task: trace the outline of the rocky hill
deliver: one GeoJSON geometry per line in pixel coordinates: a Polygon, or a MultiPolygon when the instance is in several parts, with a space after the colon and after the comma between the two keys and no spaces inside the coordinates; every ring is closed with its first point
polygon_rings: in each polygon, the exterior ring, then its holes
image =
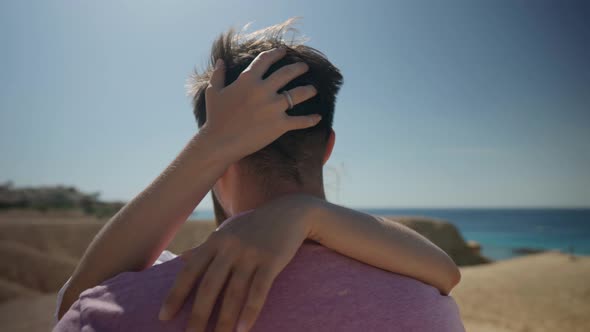
{"type": "Polygon", "coordinates": [[[18,188],[13,186],[11,182],[0,184],[0,211],[13,210],[18,210],[46,212],[62,211],[71,212],[80,212],[83,214],[100,218],[106,218],[115,214],[125,203],[119,202],[106,202],[99,199],[100,193],[84,193],[71,186],[22,187],[18,188]]]}

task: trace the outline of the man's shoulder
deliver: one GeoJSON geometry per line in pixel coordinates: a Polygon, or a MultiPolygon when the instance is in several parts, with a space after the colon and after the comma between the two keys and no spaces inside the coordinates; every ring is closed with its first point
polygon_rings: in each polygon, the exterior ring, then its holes
{"type": "MultiPolygon", "coordinates": [[[[302,245],[292,260],[276,279],[286,279],[291,281],[289,276],[295,276],[298,282],[305,275],[304,280],[310,282],[326,280],[318,277],[320,273],[325,276],[331,275],[331,281],[344,278],[348,281],[374,279],[395,283],[398,287],[400,282],[405,284],[410,283],[437,292],[434,288],[414,279],[383,270],[364,263],[340,254],[313,241],[307,240],[302,245]],[[344,271],[348,273],[340,273],[344,271]]],[[[100,285],[83,292],[81,297],[97,297],[103,294],[116,292],[118,299],[124,298],[126,294],[136,293],[137,289],[144,286],[152,292],[168,289],[172,284],[176,276],[184,266],[184,262],[181,257],[176,257],[139,272],[124,272],[104,282],[100,285]]]]}
{"type": "Polygon", "coordinates": [[[368,291],[379,291],[385,294],[401,296],[407,294],[414,298],[420,297],[438,300],[444,298],[436,288],[409,277],[387,271],[364,263],[336,252],[312,241],[306,241],[292,260],[276,279],[274,287],[282,287],[296,289],[300,287],[310,289],[317,287],[322,289],[353,288],[359,292],[368,291]]]}
{"type": "Polygon", "coordinates": [[[340,254],[321,245],[308,242],[301,247],[298,253],[275,280],[257,324],[277,330],[288,331],[300,330],[317,331],[319,326],[328,330],[351,331],[363,330],[368,331],[464,331],[457,306],[451,297],[441,295],[437,289],[414,279],[374,267],[340,254]]]}
{"type": "Polygon", "coordinates": [[[132,331],[136,330],[149,331],[165,331],[172,327],[172,331],[181,331],[185,325],[179,321],[164,326],[157,318],[158,312],[168,289],[170,288],[175,277],[182,267],[183,261],[178,257],[140,272],[128,272],[122,273],[100,284],[81,293],[78,299],[54,328],[54,332],[84,331],[88,329],[94,331],[132,331]]]}
{"type": "Polygon", "coordinates": [[[138,272],[123,272],[93,288],[87,290],[82,293],[80,297],[95,297],[99,294],[114,292],[118,292],[118,298],[121,299],[123,294],[132,293],[136,293],[138,288],[150,285],[160,285],[163,287],[148,287],[151,292],[157,291],[167,285],[171,285],[176,275],[182,268],[184,263],[180,257],[176,257],[169,260],[138,272]]]}
{"type": "MultiPolygon", "coordinates": [[[[329,276],[331,281],[345,279],[349,282],[371,279],[374,283],[377,279],[387,282],[395,282],[399,287],[399,282],[410,283],[427,288],[431,287],[411,278],[396,274],[371,266],[338,253],[313,241],[307,240],[302,245],[292,260],[279,275],[275,281],[283,280],[289,283],[291,288],[301,283],[314,284],[318,282],[328,282],[325,278],[329,276]]],[[[135,301],[139,300],[142,294],[153,296],[153,293],[161,293],[168,290],[185,264],[181,257],[176,257],[139,272],[124,272],[108,280],[97,286],[83,292],[80,297],[84,299],[97,298],[107,299],[111,293],[119,301],[123,301],[129,298],[135,301]],[[138,289],[143,289],[140,295],[138,289]]]]}
{"type": "Polygon", "coordinates": [[[106,281],[99,285],[82,292],[76,304],[78,308],[78,322],[82,328],[88,326],[97,331],[130,331],[134,330],[151,331],[181,331],[186,324],[186,316],[183,321],[177,320],[166,325],[158,319],[158,313],[161,306],[178,273],[184,264],[180,256],[168,261],[139,272],[124,272],[106,281]]]}
{"type": "MultiPolygon", "coordinates": [[[[462,331],[458,309],[452,298],[441,295],[435,288],[413,279],[373,267],[337,253],[314,242],[306,241],[291,261],[275,280],[253,331],[298,331],[303,330],[318,331],[318,327],[336,328],[341,331],[402,331],[406,330],[425,331],[436,325],[440,331],[462,331]]],[[[184,265],[180,257],[140,272],[129,272],[121,274],[92,289],[83,292],[80,298],[81,321],[92,325],[94,329],[116,331],[141,329],[147,331],[179,331],[184,329],[194,298],[193,292],[175,320],[163,323],[158,320],[158,311],[177,275],[184,265]]]]}

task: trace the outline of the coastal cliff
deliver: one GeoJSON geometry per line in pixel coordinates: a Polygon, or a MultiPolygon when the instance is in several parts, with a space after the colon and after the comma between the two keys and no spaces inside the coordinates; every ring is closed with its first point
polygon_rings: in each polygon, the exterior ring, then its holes
{"type": "Polygon", "coordinates": [[[422,217],[403,217],[389,216],[385,218],[399,222],[421,234],[427,238],[448,254],[455,262],[458,266],[464,266],[481,264],[490,262],[490,260],[480,254],[480,246],[477,242],[471,241],[466,241],[461,234],[456,226],[449,222],[437,219],[422,217]]]}

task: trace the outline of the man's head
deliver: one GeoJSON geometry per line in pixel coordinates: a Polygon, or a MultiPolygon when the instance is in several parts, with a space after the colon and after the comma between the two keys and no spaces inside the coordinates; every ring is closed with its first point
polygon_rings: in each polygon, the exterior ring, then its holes
{"type": "Polygon", "coordinates": [[[213,196],[218,222],[222,221],[227,216],[236,213],[237,200],[244,200],[243,193],[247,189],[249,198],[255,197],[259,203],[281,193],[298,191],[313,192],[320,188],[323,196],[322,177],[322,166],[330,155],[334,142],[334,134],[332,127],[336,97],[343,79],[338,69],[318,50],[304,45],[294,38],[286,40],[286,34],[292,30],[293,18],[286,22],[247,34],[240,33],[230,30],[221,36],[214,42],[211,53],[211,64],[205,72],[195,74],[189,88],[193,98],[194,112],[199,128],[206,123],[205,90],[207,86],[213,65],[217,59],[223,59],[226,67],[226,85],[231,84],[259,53],[282,46],[287,48],[286,56],[273,65],[263,77],[266,77],[283,66],[298,62],[304,62],[309,66],[309,70],[286,85],[279,92],[297,87],[311,84],[317,89],[317,95],[287,111],[290,116],[320,114],[323,118],[316,126],[306,129],[289,131],[264,148],[244,158],[229,168],[216,184],[213,191],[213,196]]]}

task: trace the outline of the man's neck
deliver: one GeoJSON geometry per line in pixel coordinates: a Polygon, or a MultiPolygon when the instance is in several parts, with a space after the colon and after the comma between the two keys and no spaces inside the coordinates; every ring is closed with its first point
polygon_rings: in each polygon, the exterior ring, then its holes
{"type": "Polygon", "coordinates": [[[325,199],[325,194],[323,185],[302,187],[297,185],[284,185],[270,191],[264,193],[260,192],[254,192],[255,190],[243,190],[232,204],[230,213],[233,216],[243,212],[255,209],[271,201],[283,196],[293,194],[305,194],[323,199],[325,199]]]}

